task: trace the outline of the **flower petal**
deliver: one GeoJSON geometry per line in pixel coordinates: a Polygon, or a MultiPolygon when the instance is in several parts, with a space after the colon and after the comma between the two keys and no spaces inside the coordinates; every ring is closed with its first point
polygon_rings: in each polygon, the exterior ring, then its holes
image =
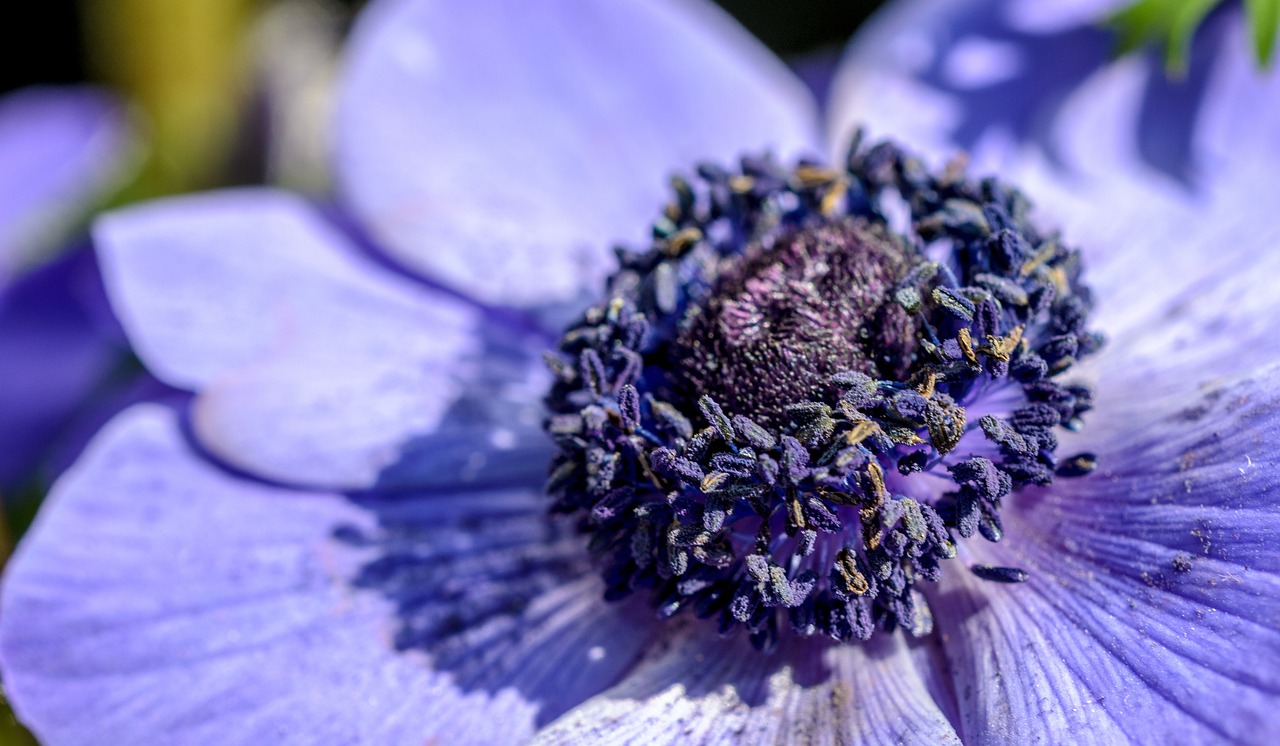
{"type": "Polygon", "coordinates": [[[900,637],[880,638],[865,646],[828,646],[817,640],[789,640],[772,657],[759,654],[742,638],[721,641],[704,623],[677,632],[667,646],[647,660],[617,686],[572,711],[538,735],[535,744],[768,744],[783,743],[960,744],[957,736],[913,666],[910,653],[900,637]]]}
{"type": "Polygon", "coordinates": [[[64,428],[106,385],[114,374],[118,374],[128,354],[127,345],[108,308],[91,250],[83,246],[24,275],[0,293],[0,492],[10,493],[31,478],[64,428]]]}
{"type": "Polygon", "coordinates": [[[458,397],[480,354],[479,314],[469,307],[396,276],[356,256],[355,248],[298,198],[260,188],[181,198],[118,212],[100,220],[95,231],[110,296],[140,356],[157,376],[173,385],[201,391],[194,425],[203,442],[221,459],[269,478],[306,484],[357,487],[372,485],[383,468],[397,461],[401,445],[416,435],[432,431],[458,397]]]}
{"type": "Polygon", "coordinates": [[[1275,357],[1280,348],[1261,334],[1277,311],[1269,284],[1280,225],[1268,200],[1280,156],[1280,76],[1258,74],[1249,56],[1239,12],[1216,14],[1197,37],[1186,81],[1170,81],[1156,56],[1137,54],[1112,60],[1112,38],[1082,17],[1073,23],[1028,14],[1029,2],[907,0],[892,5],[857,37],[837,78],[832,131],[841,143],[859,122],[877,136],[892,136],[938,161],[966,149],[977,172],[993,172],[1028,191],[1045,225],[1062,228],[1065,239],[1085,251],[1089,281],[1099,300],[1098,325],[1120,342],[1111,349],[1153,360],[1199,354],[1190,338],[1234,347],[1228,359],[1217,346],[1205,356],[1239,374],[1275,357]],[[1136,336],[1155,329],[1158,333],[1139,344],[1136,336]]]}
{"type": "Polygon", "coordinates": [[[1274,367],[1250,378],[1207,391],[1199,401],[1102,431],[1093,439],[1103,466],[1092,475],[1019,496],[1004,514],[1007,537],[1001,544],[976,546],[966,561],[1027,569],[1032,580],[1016,587],[980,582],[966,574],[932,603],[954,674],[964,732],[979,742],[1024,743],[1089,742],[1268,743],[1280,738],[1280,720],[1274,706],[1280,691],[1280,462],[1273,446],[1280,436],[1280,368],[1274,367]]]}
{"type": "MultiPolygon", "coordinates": [[[[8,696],[20,717],[47,743],[423,743],[516,743],[530,735],[541,707],[564,709],[564,699],[583,698],[611,683],[645,639],[631,634],[617,607],[598,603],[599,581],[568,580],[529,602],[512,635],[480,624],[431,647],[397,649],[392,643],[407,618],[384,586],[352,587],[370,566],[397,566],[397,554],[352,537],[383,535],[412,514],[436,529],[428,550],[462,587],[434,586],[420,575],[415,591],[462,614],[475,608],[476,594],[517,576],[515,548],[541,539],[538,528],[546,519],[536,490],[405,501],[377,507],[329,494],[294,492],[226,476],[192,455],[171,412],[152,404],[127,411],[109,426],[61,483],[7,570],[0,621],[0,659],[8,696]],[[504,544],[488,547],[474,542],[501,538],[504,544]],[[461,527],[494,525],[488,533],[461,527]]],[[[393,532],[405,552],[407,534],[393,532]]]]}
{"type": "Polygon", "coordinates": [[[486,303],[528,306],[571,300],[588,288],[594,291],[613,264],[611,250],[616,241],[643,241],[666,195],[667,175],[706,159],[735,159],[746,150],[771,148],[783,155],[813,148],[817,134],[813,102],[798,80],[723,13],[703,1],[624,3],[559,0],[528,5],[489,0],[465,3],[384,0],[370,5],[350,42],[337,123],[338,178],[351,202],[392,256],[486,303]]]}
{"type": "Polygon", "coordinates": [[[125,118],[119,106],[106,93],[86,87],[74,88],[28,88],[0,98],[0,283],[19,267],[33,259],[35,251],[52,249],[62,237],[59,233],[114,174],[120,163],[126,136],[125,118]]]}

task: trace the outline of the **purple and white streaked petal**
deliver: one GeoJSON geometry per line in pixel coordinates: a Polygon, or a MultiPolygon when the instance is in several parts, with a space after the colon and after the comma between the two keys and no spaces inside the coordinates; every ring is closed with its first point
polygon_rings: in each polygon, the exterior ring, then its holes
{"type": "Polygon", "coordinates": [[[0,98],[0,284],[17,270],[37,258],[38,251],[54,249],[65,237],[61,232],[114,177],[126,158],[128,141],[126,119],[120,106],[104,92],[90,88],[39,88],[24,89],[0,98]]]}
{"type": "Polygon", "coordinates": [[[881,638],[864,646],[825,646],[812,640],[790,641],[773,656],[763,656],[751,648],[744,636],[724,641],[702,624],[676,630],[619,685],[578,707],[540,733],[534,743],[544,746],[586,743],[618,745],[634,743],[711,745],[804,743],[917,744],[960,744],[959,738],[912,664],[911,655],[901,638],[881,638]]]}
{"type": "Polygon", "coordinates": [[[337,109],[337,179],[350,203],[394,258],[485,303],[525,307],[569,301],[597,288],[612,265],[612,247],[620,241],[642,244],[666,195],[666,177],[706,159],[734,161],[745,151],[770,148],[782,156],[818,151],[819,135],[814,103],[801,82],[723,12],[700,0],[623,3],[555,0],[526,6],[490,0],[465,4],[382,0],[369,8],[352,37],[337,109]]]}
{"type": "Polygon", "coordinates": [[[167,383],[199,392],[193,424],[205,447],[235,466],[278,481],[356,489],[374,484],[380,471],[397,460],[402,443],[437,426],[475,371],[481,348],[478,311],[363,260],[349,241],[299,198],[267,189],[249,189],[173,199],[111,214],[101,219],[94,230],[110,297],[134,346],[150,370],[167,383]]]}
{"type": "Polygon", "coordinates": [[[1025,3],[898,3],[852,45],[839,81],[837,132],[861,119],[876,133],[893,132],[937,161],[968,148],[979,169],[1010,175],[1034,197],[1042,218],[1084,249],[1109,344],[1084,370],[1096,377],[1096,408],[1083,432],[1063,436],[1064,452],[1093,451],[1102,461],[1096,474],[1016,497],[1004,513],[1007,538],[999,545],[970,545],[964,561],[1030,569],[1027,585],[1005,589],[954,571],[947,580],[960,586],[932,599],[954,675],[965,739],[1003,743],[1139,740],[1194,742],[1274,740],[1275,722],[1266,709],[1280,691],[1280,551],[1280,515],[1276,512],[1280,467],[1265,445],[1277,438],[1278,373],[1258,369],[1280,355],[1273,329],[1280,308],[1269,286],[1277,271],[1280,222],[1263,199],[1280,156],[1273,133],[1280,124],[1280,78],[1259,76],[1246,55],[1241,20],[1230,12],[1217,15],[1196,40],[1191,77],[1182,85],[1167,82],[1157,60],[1138,54],[1110,63],[1102,33],[1076,22],[1031,17],[1025,3]],[[1073,47],[1072,57],[1055,53],[1056,45],[1073,47]]]}
{"type": "MultiPolygon", "coordinates": [[[[517,743],[531,735],[543,707],[553,714],[609,685],[631,662],[646,636],[627,632],[617,607],[598,604],[599,582],[589,578],[551,586],[523,612],[519,635],[498,635],[501,625],[476,625],[446,650],[461,659],[484,658],[490,664],[463,689],[464,663],[438,671],[439,648],[396,650],[393,641],[401,624],[393,595],[353,587],[353,579],[389,548],[350,539],[353,534],[373,535],[405,518],[336,495],[286,490],[228,476],[194,456],[180,434],[176,414],[155,404],[129,409],[105,430],[59,485],[6,573],[0,640],[7,696],[24,721],[48,744],[98,742],[228,743],[517,743]]],[[[450,529],[453,544],[431,543],[435,563],[499,575],[519,572],[521,543],[539,541],[544,515],[535,490],[411,501],[417,519],[450,529]],[[462,521],[503,526],[505,544],[489,547],[456,527],[462,521]]],[[[470,593],[477,578],[463,574],[452,581],[470,593]]],[[[466,610],[440,586],[438,602],[466,610]]],[[[433,592],[418,582],[417,593],[433,592]]]]}
{"type": "Polygon", "coordinates": [[[1240,380],[1209,389],[1198,399],[1173,407],[1163,400],[1127,426],[1099,429],[1092,444],[1104,460],[1095,474],[1017,496],[1004,512],[1007,538],[998,545],[970,545],[965,562],[1020,567],[1030,571],[1031,581],[1013,588],[977,581],[962,571],[951,573],[949,589],[932,600],[955,678],[964,733],[980,743],[1027,743],[1090,742],[1269,743],[1280,737],[1273,706],[1280,693],[1280,467],[1273,445],[1280,436],[1280,368],[1272,367],[1240,380]]]}

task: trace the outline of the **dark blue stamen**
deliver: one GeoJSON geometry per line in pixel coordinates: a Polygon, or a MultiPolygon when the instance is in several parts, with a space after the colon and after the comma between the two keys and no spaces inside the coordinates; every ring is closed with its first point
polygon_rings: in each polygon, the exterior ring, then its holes
{"type": "MultiPolygon", "coordinates": [[[[1029,203],[1018,191],[991,179],[970,181],[955,164],[936,175],[888,142],[866,147],[856,138],[843,171],[805,161],[788,170],[769,158],[746,158],[735,172],[709,163],[698,166],[696,180],[672,179],[673,198],[655,225],[649,251],[618,250],[620,269],[610,279],[607,301],[591,308],[566,333],[549,363],[554,376],[547,430],[559,448],[547,487],[556,511],[575,514],[603,571],[610,600],[646,592],[663,618],[687,609],[728,631],[744,626],[758,648],[770,649],[784,632],[864,641],[878,628],[928,634],[933,616],[916,583],[939,579],[942,561],[956,557],[956,538],[1002,539],[1001,502],[1021,487],[1091,472],[1097,459],[1088,453],[1058,460],[1056,428],[1077,428],[1093,401],[1088,388],[1062,383],[1062,374],[1103,342],[1087,329],[1090,295],[1080,282],[1080,254],[1028,222],[1029,203]],[[884,205],[905,203],[911,219],[906,235],[894,233],[884,205]],[[954,487],[922,499],[932,486],[948,478],[954,487]],[[915,479],[926,479],[930,488],[903,489],[915,479]],[[970,418],[968,409],[985,404],[982,417],[970,418]]],[[[1022,569],[974,566],[977,577],[1006,584],[1027,579],[1022,569]]]]}
{"type": "Polygon", "coordinates": [[[1029,578],[1029,574],[1024,570],[1016,568],[980,565],[975,565],[970,568],[974,575],[984,580],[1002,583],[1023,583],[1029,578]]]}

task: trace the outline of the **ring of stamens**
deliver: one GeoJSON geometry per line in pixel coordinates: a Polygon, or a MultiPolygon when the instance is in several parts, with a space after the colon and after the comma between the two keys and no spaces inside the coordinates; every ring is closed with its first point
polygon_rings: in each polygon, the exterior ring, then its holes
{"type": "MultiPolygon", "coordinates": [[[[547,486],[556,511],[575,514],[603,571],[610,600],[646,591],[662,617],[688,610],[716,620],[724,632],[743,625],[759,649],[772,648],[782,630],[851,642],[900,627],[920,636],[932,628],[932,617],[918,583],[938,579],[942,561],[956,556],[956,538],[1001,539],[1000,503],[1012,490],[1090,471],[1095,460],[1089,453],[1058,461],[1056,427],[1076,428],[1092,400],[1087,388],[1063,383],[1063,372],[1102,343],[1086,326],[1091,297],[1080,282],[1080,254],[1028,222],[1029,205],[1021,193],[992,179],[968,180],[957,162],[937,176],[890,143],[864,147],[858,138],[841,172],[805,162],[787,171],[768,159],[743,159],[739,173],[703,164],[695,182],[673,178],[674,199],[654,227],[654,245],[646,252],[621,251],[605,302],[588,310],[547,357],[555,375],[547,429],[559,448],[547,486]]],[[[1026,578],[1019,568],[973,567],[983,579],[1011,583],[1026,578]]]]}

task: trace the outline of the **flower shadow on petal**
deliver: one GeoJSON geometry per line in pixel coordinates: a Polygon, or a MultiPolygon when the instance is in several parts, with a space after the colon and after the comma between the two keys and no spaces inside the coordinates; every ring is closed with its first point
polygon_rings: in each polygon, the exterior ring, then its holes
{"type": "MultiPolygon", "coordinates": [[[[433,668],[449,673],[460,689],[495,696],[509,688],[537,707],[536,723],[540,728],[590,698],[629,678],[636,665],[664,655],[666,641],[691,626],[704,631],[715,626],[688,618],[661,622],[644,593],[620,602],[606,602],[600,572],[571,519],[552,516],[542,487],[552,450],[541,428],[542,409],[537,398],[545,388],[543,369],[527,339],[492,319],[486,328],[483,372],[451,409],[437,429],[403,444],[400,459],[384,471],[377,487],[347,498],[376,517],[377,527],[336,526],[334,538],[367,554],[351,584],[389,600],[397,613],[391,629],[392,645],[403,653],[424,653],[433,668]]],[[[686,672],[679,683],[693,699],[731,688],[734,700],[749,709],[767,706],[770,684],[785,668],[788,681],[805,690],[832,685],[835,673],[822,656],[834,645],[822,639],[795,640],[768,657],[750,649],[745,637],[723,642],[708,634],[707,656],[745,646],[745,660],[716,667],[710,674],[686,672]]],[[[860,647],[858,655],[886,657],[898,648],[875,643],[860,647]]]]}
{"type": "Polygon", "coordinates": [[[552,452],[541,427],[541,396],[546,387],[539,342],[507,319],[490,317],[485,323],[481,371],[433,431],[402,444],[399,459],[383,471],[375,487],[347,498],[377,518],[375,530],[352,525],[335,527],[334,538],[368,554],[351,583],[356,588],[374,592],[389,600],[397,613],[391,629],[392,645],[401,652],[424,654],[432,667],[448,673],[462,690],[496,696],[508,688],[537,706],[539,726],[614,683],[641,656],[657,629],[652,611],[634,603],[608,604],[603,601],[603,585],[589,561],[585,541],[565,518],[552,517],[542,487],[552,452]]]}
{"type": "MultiPolygon", "coordinates": [[[[1022,30],[1011,20],[1008,3],[993,2],[976,11],[960,13],[953,23],[939,27],[947,37],[933,40],[936,52],[917,76],[927,86],[953,96],[960,109],[950,135],[955,144],[971,152],[993,131],[1012,138],[1017,146],[1034,145],[1059,167],[1068,168],[1053,138],[1053,129],[1063,126],[1062,109],[1072,93],[1114,59],[1115,37],[1100,26],[1075,26],[1051,30],[1022,30]]],[[[1193,190],[1199,164],[1193,161],[1192,140],[1204,91],[1212,74],[1212,65],[1192,64],[1185,78],[1171,80],[1153,54],[1148,61],[1134,143],[1143,162],[1193,190]]],[[[1192,60],[1200,60],[1219,46],[1228,25],[1224,12],[1218,12],[1204,25],[1193,46],[1192,60]]]]}

